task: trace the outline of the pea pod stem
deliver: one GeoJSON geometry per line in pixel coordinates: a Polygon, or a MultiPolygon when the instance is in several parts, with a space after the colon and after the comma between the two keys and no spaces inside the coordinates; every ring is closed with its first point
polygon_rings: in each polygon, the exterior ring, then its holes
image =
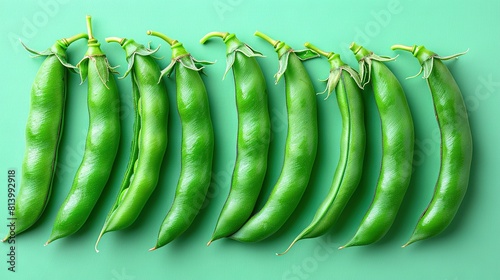
{"type": "Polygon", "coordinates": [[[126,38],[114,37],[109,37],[105,38],[105,40],[108,44],[109,43],[114,42],[120,44],[121,46],[125,42],[126,38]]]}
{"type": "Polygon", "coordinates": [[[89,57],[106,56],[100,48],[100,44],[98,40],[93,36],[93,32],[91,16],[87,14],[86,18],[86,22],[88,37],[88,48],[84,59],[89,57]]]}
{"type": "Polygon", "coordinates": [[[149,30],[145,33],[148,35],[157,37],[167,42],[171,47],[172,53],[172,57],[171,64],[165,68],[162,72],[162,76],[165,75],[169,76],[171,72],[175,67],[174,67],[177,62],[190,64],[189,68],[197,71],[202,70],[203,67],[199,67],[196,65],[203,64],[212,64],[209,62],[199,61],[194,59],[190,54],[184,47],[182,43],[165,35],[165,34],[158,32],[149,30]],[[187,61],[182,60],[183,57],[187,57],[187,61]]]}
{"type": "Polygon", "coordinates": [[[257,31],[253,34],[263,39],[269,43],[274,47],[276,47],[280,42],[280,41],[272,39],[272,38],[265,34],[259,31],[257,31]]]}
{"type": "Polygon", "coordinates": [[[82,38],[88,39],[88,35],[85,33],[79,33],[81,34],[77,34],[68,38],[65,38],[61,39],[61,40],[65,46],[66,47],[67,47],[74,42],[80,39],[84,39],[82,38]]]}
{"type": "Polygon", "coordinates": [[[210,32],[200,39],[200,43],[203,44],[208,40],[215,37],[219,37],[225,40],[230,33],[226,32],[210,32]]]}
{"type": "Polygon", "coordinates": [[[91,19],[91,17],[92,16],[88,15],[86,17],[86,23],[88,36],[88,40],[96,40],[93,35],[91,19]]]}
{"type": "Polygon", "coordinates": [[[334,55],[334,53],[332,52],[326,52],[320,49],[314,45],[309,42],[306,42],[304,45],[305,47],[310,49],[327,58],[328,59],[334,55]]]}
{"type": "Polygon", "coordinates": [[[162,39],[167,42],[171,47],[179,41],[172,39],[164,34],[162,33],[150,30],[146,31],[147,35],[154,36],[162,39]]]}
{"type": "Polygon", "coordinates": [[[399,44],[391,46],[391,49],[394,50],[402,50],[407,51],[413,53],[415,51],[416,47],[416,45],[410,46],[402,45],[399,44]]]}

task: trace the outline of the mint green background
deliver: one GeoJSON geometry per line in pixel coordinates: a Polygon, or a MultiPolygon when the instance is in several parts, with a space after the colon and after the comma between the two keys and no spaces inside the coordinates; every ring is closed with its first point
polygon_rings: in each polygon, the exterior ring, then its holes
{"type": "MultiPolygon", "coordinates": [[[[43,0],[39,1],[2,1],[0,8],[1,25],[0,56],[2,81],[0,167],[2,176],[0,187],[0,226],[7,222],[7,169],[16,168],[19,182],[24,148],[24,129],[29,107],[29,94],[32,80],[43,59],[31,59],[18,42],[18,38],[34,49],[44,50],[57,39],[85,31],[85,14],[92,14],[94,31],[110,61],[123,74],[126,68],[124,53],[118,45],[104,43],[104,37],[111,36],[131,37],[139,42],[162,46],[159,52],[161,67],[168,65],[170,51],[161,40],[144,35],[146,30],[155,29],[181,41],[196,58],[218,62],[207,68],[205,80],[209,95],[216,140],[213,183],[205,206],[189,231],[176,241],[154,252],[146,251],[154,245],[159,226],[171,204],[179,172],[180,126],[174,103],[173,79],[167,79],[171,108],[169,145],[158,187],[137,222],[130,229],[106,234],[101,241],[99,254],[94,251],[94,243],[108,211],[115,199],[128,157],[128,147],[131,137],[132,114],[130,77],[117,81],[123,102],[123,132],[119,156],[110,181],[88,222],[79,233],[44,247],[57,211],[68,191],[82,155],[87,126],[86,83],[80,86],[78,75],[71,75],[65,127],[60,153],[59,172],[54,186],[52,198],[40,222],[28,232],[18,236],[16,246],[17,262],[15,274],[7,270],[8,245],[0,244],[0,279],[237,279],[499,279],[500,226],[498,164],[500,82],[498,49],[500,45],[498,34],[500,3],[488,0],[478,4],[450,1],[355,1],[315,1],[311,2],[228,0],[191,1],[143,1],[139,2],[43,0]],[[299,49],[307,40],[324,49],[338,52],[346,62],[357,68],[357,64],[346,46],[354,40],[381,55],[400,55],[396,61],[388,64],[402,82],[414,117],[416,138],[415,173],[395,224],[384,239],[371,246],[338,250],[354,233],[372,198],[380,162],[380,137],[378,116],[371,93],[366,92],[366,110],[368,142],[363,179],[358,190],[335,228],[324,237],[299,242],[286,256],[278,257],[273,254],[284,250],[292,239],[308,224],[329,188],[338,157],[339,138],[341,121],[334,96],[325,101],[318,95],[320,135],[319,153],[309,187],[298,209],[284,228],[268,240],[255,244],[243,244],[224,239],[205,247],[227,194],[235,155],[236,125],[232,75],[222,80],[225,64],[225,48],[219,39],[202,46],[197,41],[209,31],[230,31],[267,57],[259,60],[268,82],[273,133],[268,175],[258,207],[263,204],[279,173],[286,130],[283,81],[274,86],[273,76],[277,69],[277,58],[271,46],[252,35],[256,29],[299,49]],[[462,90],[468,109],[474,141],[474,156],[468,193],[452,225],[441,236],[400,249],[409,237],[418,218],[431,198],[439,166],[439,137],[429,92],[422,78],[404,80],[418,71],[419,65],[410,54],[391,51],[389,47],[395,43],[425,45],[439,54],[448,55],[470,49],[466,55],[447,63],[462,90]]],[[[305,62],[317,91],[322,91],[324,86],[318,79],[327,77],[328,66],[324,58],[305,62]]],[[[85,42],[78,42],[69,49],[71,63],[77,63],[86,50],[85,42]]],[[[7,230],[1,226],[1,236],[7,230]]]]}

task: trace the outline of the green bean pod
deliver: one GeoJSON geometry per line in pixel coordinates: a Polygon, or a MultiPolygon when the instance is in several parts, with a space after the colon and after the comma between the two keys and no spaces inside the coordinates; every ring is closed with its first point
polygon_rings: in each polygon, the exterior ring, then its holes
{"type": "Polygon", "coordinates": [[[106,41],[119,43],[125,51],[128,64],[128,68],[124,76],[131,75],[135,113],[132,142],[128,165],[116,200],[109,213],[96,243],[96,249],[102,235],[108,232],[127,228],[135,222],[157,185],[160,175],[160,171],[168,141],[168,122],[169,106],[166,86],[161,80],[159,66],[153,56],[157,49],[151,50],[131,39],[111,37],[106,41]]]}
{"type": "Polygon", "coordinates": [[[323,93],[327,92],[327,98],[335,89],[338,105],[342,119],[342,126],[340,152],[339,160],[334,174],[332,184],[327,195],[318,209],[311,222],[293,241],[284,253],[288,252],[295,243],[302,239],[317,237],[326,233],[335,223],[358,186],[361,178],[363,166],[366,140],[366,135],[364,119],[364,106],[362,96],[361,83],[360,78],[357,72],[342,61],[339,54],[325,52],[306,42],[305,46],[315,51],[321,55],[327,58],[330,65],[330,74],[327,80],[327,87],[323,93]]]}
{"type": "Polygon", "coordinates": [[[460,89],[452,75],[442,61],[454,58],[465,53],[444,57],[442,57],[422,46],[415,46],[411,47],[396,45],[392,49],[399,49],[411,52],[418,60],[422,67],[419,75],[423,70],[423,78],[427,81],[432,97],[436,118],[440,129],[441,139],[441,159],[440,170],[432,199],[420,218],[412,235],[404,247],[414,242],[436,236],[447,228],[454,218],[460,206],[468,188],[473,146],[467,111],[460,89]]]}
{"type": "Polygon", "coordinates": [[[87,15],[88,41],[88,49],[84,57],[78,64],[82,82],[88,79],[88,98],[87,98],[89,118],[88,132],[82,161],[77,171],[71,188],[65,200],[58,211],[49,240],[44,244],[46,245],[55,240],[74,234],[83,226],[100,196],[109,178],[116,156],[120,139],[119,96],[115,80],[110,73],[114,71],[100,47],[100,43],[92,36],[91,18],[87,15]]]}
{"type": "Polygon", "coordinates": [[[235,90],[238,119],[237,155],[233,172],[230,191],[219,217],[212,237],[208,245],[213,241],[230,235],[237,231],[248,219],[252,213],[262,187],[267,168],[268,152],[270,140],[270,122],[266,82],[256,58],[263,55],[255,51],[249,46],[238,40],[234,34],[214,32],[206,35],[201,41],[203,43],[211,37],[221,37],[226,45],[227,55],[227,65],[224,77],[232,67],[234,78],[235,90]]]}
{"type": "Polygon", "coordinates": [[[318,131],[316,95],[310,78],[301,61],[307,59],[319,56],[311,50],[295,51],[283,42],[274,40],[259,32],[254,33],[272,44],[278,54],[280,67],[276,76],[276,83],[283,75],[285,79],[285,86],[288,126],[283,166],[279,177],[265,205],[255,214],[236,232],[230,238],[244,242],[254,242],[262,240],[272,235],[284,225],[298,205],[307,187],[316,155],[318,142],[318,131]]]}
{"type": "Polygon", "coordinates": [[[164,39],[171,46],[172,52],[172,59],[170,64],[161,72],[161,76],[169,75],[175,70],[177,106],[182,129],[181,148],[181,169],[174,199],[171,207],[161,225],[156,244],[151,250],[157,249],[169,243],[179,236],[188,229],[199,212],[205,200],[211,180],[212,163],[214,146],[214,136],[207,93],[205,86],[200,74],[204,64],[209,63],[195,60],[186,50],[180,42],[173,40],[158,32],[148,31],[148,34],[164,39]]]}
{"type": "MultiPolygon", "coordinates": [[[[35,224],[42,214],[50,198],[56,167],[59,145],[63,127],[67,87],[68,69],[75,72],[75,66],[68,63],[66,51],[70,44],[79,39],[87,38],[87,35],[82,33],[72,37],[58,40],[47,50],[38,52],[23,45],[28,51],[36,56],[46,56],[36,75],[31,89],[30,104],[30,111],[28,116],[25,134],[26,139],[19,191],[16,197],[14,216],[15,220],[15,235],[25,231],[35,224]]],[[[9,233],[1,242],[8,240],[13,235],[9,233]]]]}
{"type": "Polygon", "coordinates": [[[414,146],[414,130],[412,116],[402,86],[394,75],[383,62],[393,60],[375,55],[363,47],[353,43],[350,47],[360,65],[360,75],[365,85],[371,81],[374,95],[381,122],[382,144],[382,159],[378,181],[374,198],[355,235],[348,243],[340,248],[370,244],[378,241],[388,232],[395,219],[411,180],[414,146]]]}

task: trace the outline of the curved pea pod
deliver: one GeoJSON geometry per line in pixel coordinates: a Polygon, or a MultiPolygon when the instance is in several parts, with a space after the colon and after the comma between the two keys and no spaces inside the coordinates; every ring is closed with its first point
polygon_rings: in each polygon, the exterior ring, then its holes
{"type": "Polygon", "coordinates": [[[120,124],[120,102],[118,90],[113,75],[114,69],[110,66],[106,56],[101,50],[99,41],[92,36],[91,16],[87,16],[88,40],[88,49],[84,57],[78,64],[82,82],[88,80],[88,88],[87,103],[89,118],[88,130],[83,157],[70,190],[65,200],[60,207],[55,220],[51,234],[45,245],[55,240],[74,234],[84,225],[98,200],[110,176],[118,149],[121,129],[120,124]]]}
{"type": "Polygon", "coordinates": [[[181,146],[181,170],[173,202],[160,227],[156,244],[151,250],[157,249],[169,243],[184,233],[191,225],[203,205],[211,180],[212,165],[214,146],[214,135],[207,92],[200,74],[204,64],[209,62],[195,60],[186,50],[183,44],[160,33],[148,30],[148,34],[162,38],[171,46],[172,52],[171,62],[160,74],[169,76],[175,70],[176,92],[176,101],[182,129],[181,146]]]}
{"type": "Polygon", "coordinates": [[[330,66],[330,73],[327,81],[327,87],[323,93],[327,92],[327,99],[334,90],[342,120],[342,129],[340,139],[340,155],[329,192],[317,210],[311,222],[293,241],[284,253],[288,252],[297,241],[308,238],[312,238],[320,236],[326,233],[336,222],[358,186],[361,178],[364,159],[366,140],[366,135],[364,117],[364,106],[363,102],[360,77],[357,72],[346,64],[340,59],[340,55],[332,52],[327,53],[306,42],[306,47],[310,48],[328,59],[330,66]]]}
{"type": "Polygon", "coordinates": [[[231,186],[229,194],[219,216],[213,235],[207,246],[213,241],[230,235],[237,231],[248,219],[252,213],[261,190],[267,168],[268,153],[270,140],[270,122],[266,81],[256,58],[263,56],[236,38],[235,34],[220,32],[208,33],[202,40],[202,44],[211,37],[221,37],[226,45],[226,70],[224,76],[232,69],[234,77],[236,103],[238,118],[238,130],[236,158],[231,181],[231,186]]]}
{"type": "Polygon", "coordinates": [[[310,78],[301,61],[319,56],[312,50],[296,51],[283,42],[274,40],[259,32],[255,34],[267,41],[274,47],[279,59],[279,69],[275,77],[277,83],[283,76],[285,80],[285,87],[288,127],[283,165],[278,179],[264,206],[247,221],[237,232],[229,237],[235,240],[245,242],[256,242],[264,239],[274,234],[284,225],[298,205],[308,185],[312,169],[316,156],[318,141],[318,127],[316,95],[310,78]]]}
{"type": "Polygon", "coordinates": [[[403,247],[420,240],[426,239],[437,235],[444,231],[453,220],[460,206],[468,188],[472,157],[473,145],[471,131],[467,112],[461,91],[449,70],[442,61],[455,58],[465,53],[461,53],[446,57],[442,57],[422,46],[415,46],[411,47],[396,45],[392,49],[399,49],[411,52],[418,60],[422,67],[418,75],[423,71],[423,77],[426,81],[430,89],[437,121],[440,129],[441,136],[440,169],[435,188],[434,194],[427,208],[421,216],[413,233],[409,240],[403,247]]]}
{"type": "Polygon", "coordinates": [[[136,221],[156,187],[160,176],[160,171],[168,141],[168,125],[169,103],[166,88],[160,77],[160,69],[153,55],[158,49],[151,50],[131,39],[112,37],[106,41],[119,43],[125,51],[128,64],[128,68],[124,76],[131,74],[133,99],[135,113],[132,139],[128,164],[116,201],[109,212],[95,246],[97,252],[97,246],[102,236],[107,232],[125,229],[136,221]]]}
{"type": "Polygon", "coordinates": [[[37,222],[43,213],[50,198],[56,167],[59,145],[63,128],[66,97],[67,91],[67,82],[68,70],[75,72],[76,67],[68,63],[66,51],[70,44],[77,40],[88,37],[82,33],[69,38],[58,40],[47,50],[40,52],[35,51],[23,45],[27,50],[36,56],[42,56],[46,57],[39,69],[32,84],[30,100],[30,110],[27,121],[25,134],[26,140],[24,157],[22,167],[19,191],[16,197],[14,214],[15,222],[15,230],[6,236],[2,241],[8,240],[11,236],[19,234],[27,230],[37,222]]]}
{"type": "Polygon", "coordinates": [[[403,88],[396,77],[384,63],[394,59],[379,56],[363,47],[353,43],[350,48],[359,62],[361,79],[364,85],[371,83],[381,123],[382,145],[382,157],[379,176],[373,200],[353,238],[345,245],[340,247],[340,249],[352,246],[368,245],[378,241],[384,237],[393,224],[409,185],[413,168],[414,138],[414,131],[413,120],[403,88]]]}

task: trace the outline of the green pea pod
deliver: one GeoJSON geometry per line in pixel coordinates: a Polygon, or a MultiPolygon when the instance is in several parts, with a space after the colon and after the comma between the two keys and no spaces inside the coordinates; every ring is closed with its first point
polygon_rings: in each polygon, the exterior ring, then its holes
{"type": "Polygon", "coordinates": [[[182,131],[181,146],[181,169],[174,200],[160,228],[156,244],[151,250],[157,249],[169,243],[186,231],[192,223],[204,203],[211,179],[212,164],[214,145],[214,136],[207,93],[205,86],[200,74],[204,64],[209,62],[195,60],[186,50],[180,42],[173,40],[158,32],[148,31],[148,35],[152,35],[161,38],[171,45],[172,53],[172,59],[170,65],[161,72],[161,76],[165,75],[169,76],[175,69],[177,95],[177,107],[180,118],[182,131]]]}
{"type": "Polygon", "coordinates": [[[461,91],[451,73],[442,61],[457,57],[465,53],[445,57],[441,57],[422,46],[406,46],[396,45],[391,48],[410,51],[418,60],[422,67],[419,74],[423,71],[423,77],[427,82],[432,96],[435,113],[441,133],[441,164],[433,198],[419,220],[410,240],[402,247],[405,247],[414,242],[432,237],[444,231],[452,221],[456,214],[466,193],[468,187],[472,156],[473,144],[467,112],[461,91]]]}
{"type": "Polygon", "coordinates": [[[207,246],[213,241],[230,235],[237,231],[248,219],[252,213],[262,187],[267,168],[268,152],[270,140],[270,122],[266,82],[256,58],[263,55],[255,51],[249,46],[238,40],[234,34],[214,32],[206,35],[201,41],[203,43],[211,37],[221,37],[226,45],[227,55],[227,65],[224,77],[230,69],[233,69],[238,120],[237,155],[233,172],[230,191],[219,217],[212,237],[207,246]]]}
{"type": "Polygon", "coordinates": [[[106,41],[119,43],[125,51],[128,64],[128,68],[124,76],[131,74],[135,115],[130,155],[128,165],[116,200],[106,219],[95,246],[96,252],[100,239],[105,233],[123,229],[131,225],[135,222],[157,185],[164,156],[168,141],[167,133],[169,108],[167,90],[161,80],[159,67],[153,55],[157,50],[151,50],[131,39],[111,37],[106,41]]]}
{"type": "Polygon", "coordinates": [[[288,129],[285,150],[284,161],[280,175],[265,205],[255,214],[236,232],[230,238],[244,242],[254,242],[262,240],[272,235],[284,225],[298,205],[307,187],[312,169],[316,156],[318,140],[317,112],[316,95],[310,78],[301,61],[319,56],[312,50],[296,51],[283,42],[274,40],[259,32],[254,33],[274,46],[279,58],[279,69],[276,76],[276,84],[281,77],[285,76],[285,88],[288,123],[288,129]]]}
{"type": "Polygon", "coordinates": [[[72,186],[65,200],[58,211],[51,234],[45,245],[53,241],[73,234],[79,230],[87,220],[91,212],[98,200],[109,178],[117,152],[120,138],[119,95],[115,80],[110,73],[114,71],[100,47],[100,43],[92,36],[91,18],[87,15],[88,43],[88,49],[85,56],[77,65],[80,70],[82,83],[86,78],[88,82],[88,100],[89,126],[83,158],[74,178],[72,186]]]}
{"type": "Polygon", "coordinates": [[[345,245],[340,247],[340,249],[352,246],[367,245],[378,241],[388,232],[395,219],[407,190],[410,182],[413,167],[414,137],[413,121],[403,88],[395,76],[383,62],[394,60],[378,56],[363,47],[353,43],[350,47],[359,63],[361,79],[365,85],[371,82],[375,99],[381,122],[382,144],[382,160],[375,195],[370,206],[353,238],[345,245]]]}
{"type": "Polygon", "coordinates": [[[361,178],[363,166],[366,140],[366,135],[364,119],[364,107],[361,88],[361,82],[358,73],[353,69],[347,65],[340,59],[340,55],[332,52],[327,53],[306,42],[305,46],[326,57],[330,65],[330,74],[327,80],[327,86],[323,93],[327,92],[327,97],[335,90],[338,104],[342,119],[342,128],[340,152],[340,157],[333,178],[332,184],[329,192],[316,212],[311,222],[293,241],[284,253],[288,252],[295,243],[301,239],[317,237],[326,233],[334,224],[337,220],[353,194],[357,188],[361,178]]]}
{"type": "MultiPolygon", "coordinates": [[[[68,70],[75,72],[75,67],[67,62],[66,50],[70,44],[79,39],[87,38],[87,34],[79,34],[69,38],[58,40],[47,50],[40,52],[35,51],[23,45],[28,51],[36,56],[46,56],[38,71],[31,88],[30,109],[27,121],[25,137],[26,137],[25,151],[22,169],[19,192],[16,197],[14,216],[15,220],[15,235],[25,231],[35,224],[42,214],[49,200],[55,173],[59,146],[64,120],[65,105],[67,90],[67,78],[68,70]]],[[[1,241],[5,241],[13,236],[11,232],[1,241]]]]}

